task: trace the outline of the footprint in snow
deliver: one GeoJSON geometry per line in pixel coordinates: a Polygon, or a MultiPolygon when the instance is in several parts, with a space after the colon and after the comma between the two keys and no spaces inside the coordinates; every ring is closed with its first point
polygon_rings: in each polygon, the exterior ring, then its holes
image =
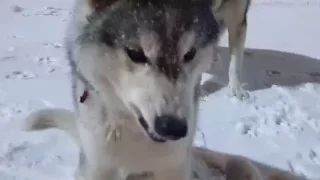
{"type": "Polygon", "coordinates": [[[28,71],[15,71],[11,72],[12,73],[6,75],[5,78],[8,79],[18,79],[23,80],[32,79],[36,78],[36,74],[32,72],[28,71]]]}
{"type": "Polygon", "coordinates": [[[5,166],[10,167],[15,164],[11,163],[14,162],[16,159],[17,157],[18,159],[20,154],[28,149],[30,145],[31,144],[27,142],[23,142],[23,143],[16,145],[8,144],[6,152],[2,155],[0,157],[0,164],[4,165],[5,166]]]}
{"type": "Polygon", "coordinates": [[[45,57],[38,57],[34,58],[34,60],[37,64],[45,66],[44,69],[46,73],[52,73],[57,71],[58,69],[64,71],[68,73],[70,70],[70,68],[68,64],[66,64],[66,62],[54,57],[47,56],[45,57]]]}
{"type": "Polygon", "coordinates": [[[258,133],[251,124],[242,122],[238,122],[236,125],[235,129],[243,135],[247,135],[251,137],[257,137],[258,135],[258,133]]]}
{"type": "Polygon", "coordinates": [[[36,9],[36,10],[32,12],[34,13],[27,13],[21,14],[24,16],[32,16],[30,15],[39,16],[58,16],[60,15],[62,10],[61,8],[49,7],[44,7],[42,8],[36,9]]]}
{"type": "Polygon", "coordinates": [[[64,46],[60,43],[44,43],[43,45],[46,47],[52,47],[58,49],[63,47],[64,46]]]}
{"type": "MultiPolygon", "coordinates": [[[[320,170],[320,164],[315,162],[314,160],[310,159],[310,153],[308,156],[304,156],[300,154],[294,159],[290,161],[290,165],[292,170],[297,174],[301,174],[307,176],[308,179],[312,179],[316,180],[320,178],[320,173],[319,168],[320,170]]],[[[311,155],[314,156],[314,155],[315,154],[311,155]]]]}
{"type": "Polygon", "coordinates": [[[310,150],[309,154],[309,158],[312,160],[316,158],[317,156],[317,154],[314,150],[310,150]]]}
{"type": "Polygon", "coordinates": [[[13,6],[12,7],[12,11],[16,13],[20,13],[20,12],[24,11],[24,8],[20,7],[22,6],[15,5],[13,6]]]}
{"type": "Polygon", "coordinates": [[[318,146],[310,150],[308,155],[310,159],[311,160],[315,163],[319,165],[320,167],[320,146],[318,146]]]}
{"type": "Polygon", "coordinates": [[[6,57],[1,57],[0,59],[0,63],[2,61],[8,61],[16,59],[16,57],[14,56],[4,56],[6,57]]]}
{"type": "Polygon", "coordinates": [[[48,65],[51,64],[49,65],[56,64],[57,64],[58,60],[55,58],[51,57],[47,56],[49,57],[36,57],[35,60],[38,64],[44,64],[48,65]]]}
{"type": "Polygon", "coordinates": [[[47,68],[46,71],[48,73],[52,73],[56,71],[56,68],[47,68]]]}
{"type": "Polygon", "coordinates": [[[8,160],[12,160],[14,159],[14,155],[20,152],[24,151],[29,148],[30,144],[28,142],[24,142],[24,143],[14,146],[11,145],[9,148],[8,152],[6,153],[4,157],[6,157],[4,158],[8,160]]]}

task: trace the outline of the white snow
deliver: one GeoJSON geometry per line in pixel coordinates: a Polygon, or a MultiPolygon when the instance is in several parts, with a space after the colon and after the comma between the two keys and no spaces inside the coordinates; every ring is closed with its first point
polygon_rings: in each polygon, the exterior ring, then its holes
{"type": "MultiPolygon", "coordinates": [[[[226,96],[227,90],[225,86],[227,82],[227,48],[227,35],[222,39],[221,58],[225,61],[218,61],[211,72],[216,83],[205,83],[206,90],[213,93],[203,99],[200,109],[199,131],[195,143],[213,149],[247,156],[259,161],[303,174],[313,180],[320,180],[320,83],[320,34],[320,0],[254,0],[250,11],[248,20],[249,24],[246,45],[244,79],[246,83],[246,88],[251,90],[251,99],[243,102],[226,96]]],[[[63,38],[67,22],[70,15],[71,0],[1,0],[0,7],[0,157],[0,180],[43,180],[73,180],[72,175],[77,163],[78,150],[75,144],[64,134],[56,130],[28,133],[20,131],[18,127],[21,120],[31,111],[46,107],[59,107],[72,109],[71,93],[68,75],[69,69],[64,55],[63,38]]]]}

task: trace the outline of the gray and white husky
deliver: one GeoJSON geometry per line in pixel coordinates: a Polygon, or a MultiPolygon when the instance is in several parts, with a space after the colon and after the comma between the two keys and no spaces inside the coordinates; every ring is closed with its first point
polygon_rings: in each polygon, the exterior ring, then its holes
{"type": "Polygon", "coordinates": [[[264,165],[260,165],[243,157],[216,152],[201,148],[196,148],[192,146],[195,133],[198,102],[199,80],[201,73],[207,70],[214,56],[214,49],[220,33],[220,27],[212,12],[212,0],[77,0],[75,7],[73,17],[69,27],[66,44],[72,72],[72,78],[75,112],[62,109],[45,109],[37,111],[28,116],[24,128],[28,130],[37,130],[49,128],[58,128],[64,130],[76,141],[80,148],[79,164],[75,176],[77,180],[104,180],[137,179],[149,178],[159,180],[180,180],[201,179],[205,180],[214,178],[213,168],[219,170],[229,179],[238,180],[248,179],[261,180],[271,177],[290,176],[290,173],[280,171],[264,165]]]}

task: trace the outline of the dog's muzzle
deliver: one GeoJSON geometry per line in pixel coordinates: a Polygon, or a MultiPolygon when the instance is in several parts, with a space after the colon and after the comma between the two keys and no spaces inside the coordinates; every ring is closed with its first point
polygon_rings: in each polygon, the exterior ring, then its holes
{"type": "Polygon", "coordinates": [[[139,120],[140,123],[148,135],[153,141],[158,142],[166,142],[167,140],[171,140],[173,141],[178,140],[187,136],[188,128],[186,119],[182,119],[172,115],[164,115],[162,116],[158,116],[155,118],[154,131],[156,132],[152,132],[152,131],[149,127],[148,123],[145,121],[143,117],[140,117],[139,120]]]}

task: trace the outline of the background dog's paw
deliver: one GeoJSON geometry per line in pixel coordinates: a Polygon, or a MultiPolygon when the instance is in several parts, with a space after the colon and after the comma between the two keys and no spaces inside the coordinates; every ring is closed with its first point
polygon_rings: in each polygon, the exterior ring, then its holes
{"type": "Polygon", "coordinates": [[[242,87],[238,86],[233,86],[229,85],[228,88],[228,95],[231,99],[231,97],[235,97],[240,100],[246,100],[250,98],[250,96],[249,92],[243,89],[242,87]]]}

